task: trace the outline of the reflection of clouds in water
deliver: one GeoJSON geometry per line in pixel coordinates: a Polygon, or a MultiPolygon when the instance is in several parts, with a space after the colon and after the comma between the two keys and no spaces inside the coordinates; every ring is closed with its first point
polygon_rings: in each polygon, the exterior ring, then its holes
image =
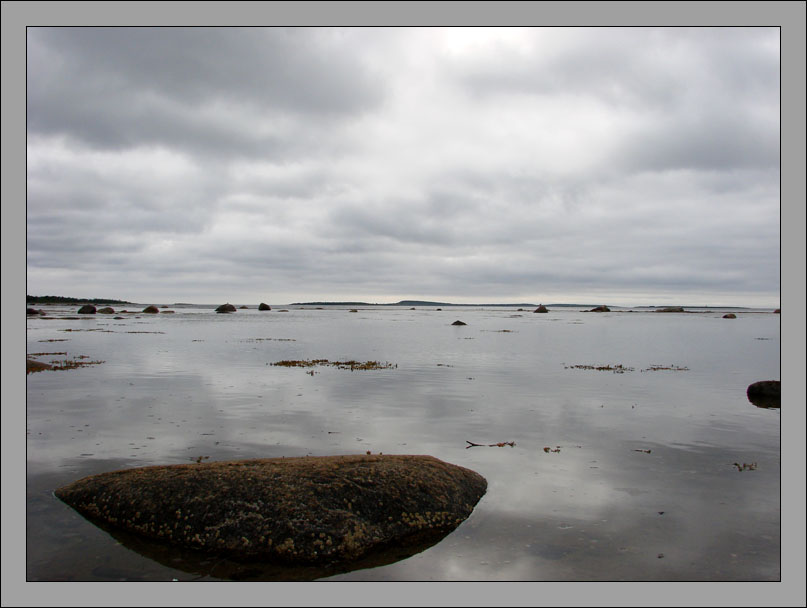
{"type": "MultiPolygon", "coordinates": [[[[509,313],[462,311],[475,340],[460,340],[441,313],[375,310],[363,320],[346,312],[293,312],[279,321],[257,316],[186,322],[177,314],[122,328],[166,332],[162,335],[70,333],[69,350],[108,361],[104,366],[57,375],[35,374],[28,378],[28,474],[58,470],[62,483],[115,466],[182,463],[203,455],[211,460],[372,452],[426,454],[475,470],[487,478],[490,487],[469,520],[437,546],[393,566],[353,573],[352,578],[415,580],[650,578],[767,577],[778,564],[778,412],[754,407],[745,397],[746,375],[757,376],[760,356],[771,366],[779,363],[774,342],[751,341],[772,328],[765,316],[749,317],[737,333],[725,334],[725,321],[697,316],[661,321],[658,314],[596,317],[578,327],[521,319],[503,321],[509,313]],[[397,369],[356,371],[317,368],[313,377],[303,370],[271,367],[270,361],[312,358],[378,360],[399,364],[397,369]],[[660,363],[687,365],[691,371],[613,374],[564,368],[563,364],[620,363],[641,368],[660,363]],[[704,335],[699,345],[717,330],[720,344],[695,356],[688,341],[694,331],[704,335]],[[515,447],[466,447],[466,441],[484,444],[515,440],[515,447]],[[757,462],[758,469],[739,473],[732,462],[757,462]],[[246,341],[258,337],[294,338],[296,342],[246,341]],[[505,327],[518,330],[511,334],[492,333],[505,327]],[[381,323],[401,316],[407,323],[381,323]]],[[[52,322],[52,337],[63,337],[58,320],[52,322]]],[[[31,340],[49,337],[39,332],[31,340]]]]}

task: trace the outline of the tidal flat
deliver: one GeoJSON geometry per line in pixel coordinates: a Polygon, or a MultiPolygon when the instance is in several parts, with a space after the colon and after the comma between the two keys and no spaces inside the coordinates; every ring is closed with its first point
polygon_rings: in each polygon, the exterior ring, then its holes
{"type": "Polygon", "coordinates": [[[215,306],[171,306],[175,314],[75,317],[76,307],[53,306],[27,320],[28,354],[90,364],[38,371],[27,376],[27,479],[26,568],[29,581],[351,580],[364,581],[773,581],[781,579],[780,409],[756,407],[745,395],[751,382],[780,379],[780,316],[768,310],[731,309],[737,319],[724,319],[721,309],[662,314],[563,308],[540,314],[503,307],[310,307],[282,305],[260,312],[254,305],[230,314],[215,314],[215,306]],[[53,495],[55,489],[91,474],[150,465],[185,464],[239,459],[360,454],[368,453],[427,455],[476,471],[488,481],[487,491],[466,520],[437,544],[345,571],[240,570],[219,560],[164,553],[159,557],[92,524],[53,495]]]}

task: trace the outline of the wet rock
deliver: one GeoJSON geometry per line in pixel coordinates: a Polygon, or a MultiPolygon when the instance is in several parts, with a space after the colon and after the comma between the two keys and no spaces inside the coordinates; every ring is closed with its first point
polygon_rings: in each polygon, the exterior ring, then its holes
{"type": "Polygon", "coordinates": [[[151,305],[144,308],[142,312],[145,313],[154,314],[159,313],[159,308],[153,305],[151,305]]]}
{"type": "Polygon", "coordinates": [[[248,307],[249,306],[243,305],[238,308],[240,309],[248,309],[248,307]]]}
{"type": "Polygon", "coordinates": [[[728,313],[722,316],[724,317],[721,318],[728,319],[735,319],[737,318],[735,314],[733,313],[728,313]]]}
{"type": "Polygon", "coordinates": [[[589,310],[589,311],[586,312],[610,312],[610,310],[607,306],[603,305],[601,305],[589,310]]]}
{"type": "Polygon", "coordinates": [[[53,369],[52,365],[31,359],[26,359],[26,373],[28,374],[41,371],[53,369]]]}
{"type": "Polygon", "coordinates": [[[228,303],[215,308],[215,312],[218,313],[229,313],[236,312],[236,308],[232,305],[228,303]]]}
{"type": "Polygon", "coordinates": [[[684,308],[682,307],[667,307],[659,309],[658,309],[654,312],[667,313],[680,313],[685,312],[684,308]]]}
{"type": "Polygon", "coordinates": [[[766,408],[780,408],[781,396],[780,381],[769,380],[756,382],[748,386],[747,391],[747,397],[751,403],[759,407],[766,408]]]}
{"type": "Polygon", "coordinates": [[[462,326],[467,325],[467,324],[459,320],[454,321],[451,325],[456,326],[462,326]]]}
{"type": "Polygon", "coordinates": [[[84,305],[76,312],[79,314],[96,314],[96,307],[91,305],[84,305]]]}
{"type": "Polygon", "coordinates": [[[105,307],[97,310],[97,313],[104,314],[114,314],[115,310],[111,307],[105,307]]]}
{"type": "Polygon", "coordinates": [[[487,481],[473,471],[426,456],[394,455],[354,455],[343,456],[261,459],[127,469],[88,477],[56,490],[56,496],[92,521],[170,546],[241,559],[257,559],[289,565],[352,561],[382,549],[420,541],[429,536],[447,534],[467,518],[487,489],[487,481]]]}
{"type": "Polygon", "coordinates": [[[260,303],[258,309],[260,311],[264,311],[271,310],[271,307],[268,305],[264,303],[260,303]]]}
{"type": "Polygon", "coordinates": [[[546,306],[545,306],[541,304],[532,312],[537,313],[547,313],[549,312],[546,306]]]}
{"type": "Polygon", "coordinates": [[[46,314],[43,310],[39,309],[27,308],[26,310],[26,314],[29,315],[44,315],[46,314]]]}

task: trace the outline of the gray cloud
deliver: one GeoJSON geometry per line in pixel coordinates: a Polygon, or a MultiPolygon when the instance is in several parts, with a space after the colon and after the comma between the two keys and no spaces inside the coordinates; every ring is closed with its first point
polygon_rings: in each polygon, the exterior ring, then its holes
{"type": "Polygon", "coordinates": [[[262,299],[268,285],[281,300],[416,297],[485,301],[528,300],[608,294],[612,303],[639,304],[658,300],[658,294],[687,293],[715,303],[779,305],[779,32],[772,28],[346,29],[338,28],[28,28],[28,149],[27,252],[29,293],[72,293],[77,289],[133,300],[204,301],[262,299]]]}

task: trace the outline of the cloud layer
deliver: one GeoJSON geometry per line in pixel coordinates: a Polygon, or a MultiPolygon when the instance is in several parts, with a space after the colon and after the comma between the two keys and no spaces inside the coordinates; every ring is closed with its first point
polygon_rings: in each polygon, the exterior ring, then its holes
{"type": "Polygon", "coordinates": [[[343,299],[390,301],[406,297],[458,301],[593,301],[631,305],[664,302],[779,306],[779,37],[778,28],[361,28],[28,28],[27,292],[154,301],[238,302],[343,299]]]}

